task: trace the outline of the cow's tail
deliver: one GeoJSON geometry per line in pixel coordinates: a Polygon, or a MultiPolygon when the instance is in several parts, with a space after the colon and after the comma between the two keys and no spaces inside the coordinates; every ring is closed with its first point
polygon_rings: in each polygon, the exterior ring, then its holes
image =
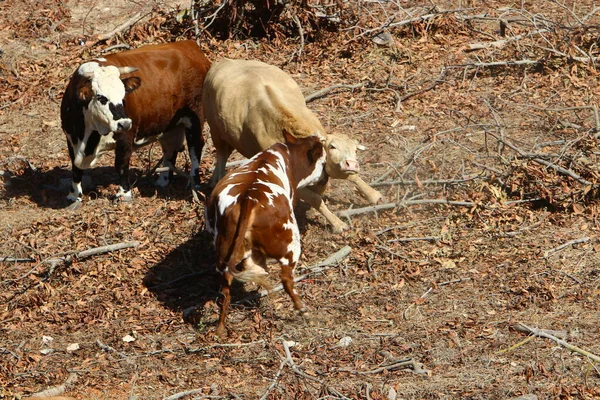
{"type": "Polygon", "coordinates": [[[246,245],[246,235],[251,222],[253,202],[246,197],[241,202],[238,223],[232,241],[228,259],[224,260],[225,266],[231,275],[236,279],[243,282],[253,282],[258,284],[270,291],[271,286],[267,281],[268,272],[261,266],[254,262],[251,251],[247,252],[246,249],[252,247],[246,245]]]}

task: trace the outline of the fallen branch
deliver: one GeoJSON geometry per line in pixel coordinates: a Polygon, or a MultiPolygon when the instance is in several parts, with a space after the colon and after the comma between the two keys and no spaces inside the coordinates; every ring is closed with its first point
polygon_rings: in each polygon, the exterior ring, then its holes
{"type": "Polygon", "coordinates": [[[486,42],[471,44],[467,45],[465,51],[468,52],[484,49],[492,47],[498,48],[502,48],[508,44],[512,42],[520,40],[526,37],[548,32],[551,30],[547,28],[543,28],[532,32],[528,32],[506,39],[498,40],[490,42],[486,42]]]}
{"type": "MultiPolygon", "coordinates": [[[[203,393],[204,389],[193,389],[174,394],[163,399],[164,400],[177,400],[187,396],[203,393]]],[[[222,396],[211,396],[207,395],[205,396],[195,397],[195,399],[205,399],[222,398],[222,396]]]]}
{"type": "Polygon", "coordinates": [[[111,38],[117,34],[129,28],[143,18],[145,15],[143,16],[141,10],[133,16],[122,24],[117,27],[111,31],[107,33],[98,36],[94,46],[111,38]]]}
{"type": "Polygon", "coordinates": [[[441,239],[441,237],[412,237],[408,238],[404,238],[394,239],[388,240],[388,243],[401,242],[422,241],[427,241],[432,242],[437,241],[441,239]]]}
{"type": "Polygon", "coordinates": [[[375,34],[387,29],[391,28],[400,27],[418,22],[426,21],[441,15],[455,13],[459,12],[463,12],[470,9],[457,9],[455,10],[444,10],[436,12],[423,15],[405,20],[397,22],[392,22],[390,21],[376,28],[366,30],[359,34],[346,41],[345,45],[364,36],[372,33],[375,34]]]}
{"type": "Polygon", "coordinates": [[[537,163],[549,167],[562,174],[570,177],[583,184],[588,185],[593,185],[593,183],[584,179],[572,171],[564,168],[556,164],[542,159],[538,157],[534,157],[532,158],[528,157],[528,154],[509,142],[505,140],[500,138],[491,132],[486,132],[495,138],[499,142],[513,150],[519,154],[520,156],[528,158],[537,163]]]}
{"type": "Polygon", "coordinates": [[[24,263],[35,262],[35,259],[29,258],[17,258],[8,256],[6,257],[0,258],[0,262],[5,262],[16,263],[20,262],[24,263]]]}
{"type": "Polygon", "coordinates": [[[383,186],[402,185],[415,185],[419,186],[432,185],[454,185],[472,181],[478,179],[489,179],[489,176],[483,176],[479,173],[478,175],[461,179],[435,180],[416,181],[410,180],[403,180],[385,181],[370,183],[369,185],[373,187],[383,186]]]}
{"type": "Polygon", "coordinates": [[[591,239],[588,237],[582,237],[584,238],[580,238],[569,241],[559,246],[545,251],[544,254],[543,258],[547,258],[551,255],[557,252],[575,244],[584,243],[589,241],[591,239]]]}
{"type": "Polygon", "coordinates": [[[591,360],[596,362],[600,362],[600,357],[596,355],[578,347],[568,343],[564,340],[560,339],[546,331],[536,328],[532,328],[522,323],[518,323],[519,327],[525,330],[535,336],[546,338],[552,340],[571,351],[578,353],[586,357],[591,360]]]}
{"type": "Polygon", "coordinates": [[[536,65],[541,62],[538,60],[534,60],[524,59],[522,60],[511,60],[505,61],[487,62],[482,62],[462,64],[449,66],[450,67],[456,67],[461,68],[465,67],[478,68],[504,67],[526,65],[536,65]]]}
{"type": "Polygon", "coordinates": [[[371,212],[376,212],[400,207],[404,207],[412,205],[429,204],[443,204],[464,207],[475,207],[478,203],[463,201],[455,201],[443,199],[423,199],[421,200],[408,200],[397,202],[365,207],[361,208],[344,210],[336,213],[339,217],[349,217],[355,215],[371,212]]]}
{"type": "Polygon", "coordinates": [[[333,85],[322,89],[305,96],[304,98],[306,103],[308,103],[312,101],[325,96],[329,93],[335,90],[340,89],[347,89],[352,90],[361,88],[366,85],[363,83],[358,83],[353,85],[339,84],[333,85]]]}
{"type": "Polygon", "coordinates": [[[66,391],[74,384],[77,379],[77,374],[71,373],[68,377],[64,384],[51,388],[47,389],[43,391],[32,394],[31,397],[38,398],[43,397],[47,397],[60,396],[66,391]]]}
{"type": "Polygon", "coordinates": [[[31,274],[41,265],[46,264],[50,264],[50,269],[47,275],[51,275],[55,268],[59,265],[64,263],[68,264],[72,262],[74,256],[78,259],[86,258],[95,255],[102,254],[126,248],[135,247],[139,246],[139,242],[136,241],[132,242],[125,242],[112,245],[98,247],[82,251],[77,253],[71,252],[63,253],[64,256],[58,257],[55,255],[42,260],[26,273],[20,277],[13,279],[8,279],[1,282],[2,283],[10,283],[19,281],[27,277],[31,274]]]}
{"type": "MultiPolygon", "coordinates": [[[[296,283],[301,281],[305,279],[309,276],[314,274],[319,273],[332,267],[336,265],[345,258],[351,253],[351,246],[345,246],[339,250],[335,253],[330,256],[325,260],[312,266],[307,268],[308,272],[305,274],[295,277],[293,281],[296,283]]],[[[264,297],[271,293],[283,290],[283,287],[281,283],[279,283],[269,290],[261,289],[258,293],[258,298],[264,297]]],[[[256,295],[252,294],[253,295],[246,296],[243,300],[248,300],[251,298],[256,298],[256,295]]]]}

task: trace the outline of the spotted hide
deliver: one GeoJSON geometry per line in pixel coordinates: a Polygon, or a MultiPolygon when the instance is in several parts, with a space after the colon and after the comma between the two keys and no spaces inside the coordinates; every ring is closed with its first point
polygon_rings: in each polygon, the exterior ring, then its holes
{"type": "Polygon", "coordinates": [[[266,280],[268,259],[275,259],[281,266],[281,281],[285,290],[292,299],[295,309],[304,314],[304,306],[293,288],[292,272],[301,254],[300,235],[293,209],[296,201],[296,189],[305,187],[321,179],[324,172],[325,154],[321,139],[316,136],[296,138],[286,133],[286,144],[278,143],[254,156],[247,164],[231,172],[218,182],[208,200],[205,208],[207,229],[214,235],[214,243],[218,260],[217,269],[222,275],[222,298],[221,313],[216,333],[221,336],[225,331],[225,322],[230,302],[230,289],[233,278],[243,282],[253,282],[269,287],[266,280]]]}
{"type": "MultiPolygon", "coordinates": [[[[66,135],[73,175],[72,186],[68,199],[74,209],[83,200],[81,183],[84,170],[94,166],[100,155],[115,150],[115,167],[119,176],[119,191],[117,196],[126,200],[131,199],[131,186],[129,180],[129,167],[132,151],[156,140],[160,142],[163,152],[163,166],[174,167],[177,154],[182,149],[185,136],[192,164],[191,173],[194,183],[198,183],[199,160],[204,142],[201,134],[202,120],[201,93],[205,75],[211,65],[194,40],[146,46],[133,50],[113,54],[87,62],[79,66],[70,79],[61,103],[61,113],[62,127],[66,135]]],[[[156,184],[162,186],[167,185],[171,171],[162,172],[156,184]]]]}
{"type": "MultiPolygon", "coordinates": [[[[204,114],[209,125],[212,139],[217,151],[216,167],[211,181],[214,185],[225,173],[225,164],[232,151],[236,150],[246,157],[250,157],[277,142],[283,141],[283,131],[286,130],[296,137],[319,135],[325,137],[327,157],[326,170],[328,177],[351,180],[371,203],[377,203],[381,198],[381,194],[367,185],[358,175],[359,169],[356,152],[364,148],[358,142],[342,134],[327,134],[316,115],[307,108],[302,92],[294,80],[286,73],[277,67],[257,61],[224,59],[213,64],[206,77],[203,95],[204,114]]],[[[299,197],[321,212],[333,227],[334,232],[340,232],[349,227],[326,208],[321,195],[324,191],[327,179],[299,192],[299,197]]]]}

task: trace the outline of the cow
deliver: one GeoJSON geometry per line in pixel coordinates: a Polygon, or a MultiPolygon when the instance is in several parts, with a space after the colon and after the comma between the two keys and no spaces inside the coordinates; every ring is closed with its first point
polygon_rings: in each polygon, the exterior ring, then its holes
{"type": "Polygon", "coordinates": [[[326,156],[321,137],[315,136],[297,138],[284,131],[285,143],[277,143],[252,157],[248,163],[230,172],[218,182],[206,202],[205,211],[206,230],[214,235],[214,244],[217,256],[217,269],[221,274],[222,303],[216,334],[221,337],[225,332],[225,322],[230,302],[230,287],[234,278],[242,282],[255,282],[268,289],[267,273],[267,259],[277,260],[281,267],[280,279],[285,290],[291,298],[296,310],[304,317],[307,313],[298,295],[294,290],[292,273],[301,253],[300,235],[294,212],[297,190],[320,180],[324,172],[326,156]]]}
{"type": "Polygon", "coordinates": [[[335,232],[339,233],[348,228],[347,224],[342,221],[327,208],[321,196],[325,189],[327,178],[346,179],[352,181],[371,203],[375,204],[382,198],[381,194],[369,186],[358,176],[359,164],[356,158],[356,151],[364,149],[359,143],[342,134],[327,134],[316,115],[308,109],[299,86],[288,74],[276,67],[259,61],[223,59],[213,64],[206,77],[204,86],[203,97],[204,116],[210,128],[211,137],[216,150],[216,164],[211,181],[212,186],[224,176],[226,161],[234,149],[248,158],[274,144],[283,140],[283,131],[287,129],[293,136],[302,137],[316,134],[325,137],[327,158],[325,179],[309,188],[300,191],[299,197],[326,217],[335,232]]]}
{"type": "Polygon", "coordinates": [[[191,179],[194,184],[199,184],[199,162],[203,146],[201,93],[205,76],[211,64],[194,40],[144,46],[136,49],[108,55],[81,64],[72,75],[64,93],[61,104],[61,116],[62,126],[67,138],[68,149],[72,165],[72,187],[67,198],[73,208],[78,208],[82,201],[82,171],[93,167],[101,155],[115,150],[115,168],[119,176],[119,190],[116,197],[126,201],[132,199],[129,177],[129,165],[132,152],[156,140],[160,142],[163,152],[163,166],[169,167],[167,172],[162,172],[157,181],[157,186],[167,186],[177,155],[182,149],[185,136],[191,161],[191,179]]]}

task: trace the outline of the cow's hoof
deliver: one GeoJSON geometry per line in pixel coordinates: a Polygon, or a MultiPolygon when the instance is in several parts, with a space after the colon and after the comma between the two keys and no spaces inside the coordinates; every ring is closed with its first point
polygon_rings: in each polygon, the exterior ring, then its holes
{"type": "Polygon", "coordinates": [[[347,224],[343,223],[341,224],[339,224],[332,226],[332,230],[334,232],[332,233],[339,234],[349,229],[349,227],[347,224]]]}
{"type": "Polygon", "coordinates": [[[132,202],[134,199],[133,195],[130,190],[129,192],[120,192],[115,195],[115,201],[118,202],[126,202],[124,203],[132,202]]]}
{"type": "Polygon", "coordinates": [[[72,211],[79,209],[82,205],[82,201],[80,200],[76,200],[72,202],[65,208],[72,211]]]}
{"type": "Polygon", "coordinates": [[[314,324],[314,320],[309,312],[302,310],[303,311],[299,311],[300,317],[302,318],[303,322],[309,325],[313,325],[314,324]]]}

